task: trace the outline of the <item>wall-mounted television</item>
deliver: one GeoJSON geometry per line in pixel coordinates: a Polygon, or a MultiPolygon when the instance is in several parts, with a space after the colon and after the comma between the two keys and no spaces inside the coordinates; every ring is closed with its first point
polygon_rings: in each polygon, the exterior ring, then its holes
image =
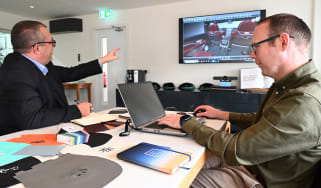
{"type": "Polygon", "coordinates": [[[266,16],[266,10],[255,10],[253,11],[237,12],[233,13],[219,14],[202,16],[179,18],[179,63],[185,64],[202,63],[237,63],[254,62],[254,60],[250,58],[250,50],[249,46],[251,43],[255,26],[257,22],[266,16]]]}

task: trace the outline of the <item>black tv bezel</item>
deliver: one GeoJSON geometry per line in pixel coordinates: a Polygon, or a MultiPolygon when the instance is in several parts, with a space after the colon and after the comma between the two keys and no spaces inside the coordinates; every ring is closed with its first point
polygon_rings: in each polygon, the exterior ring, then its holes
{"type": "Polygon", "coordinates": [[[217,62],[219,63],[214,62],[214,63],[213,62],[189,63],[184,63],[183,48],[183,19],[190,18],[202,17],[211,16],[215,16],[228,14],[239,13],[243,13],[256,11],[260,11],[260,15],[261,19],[265,18],[266,16],[266,9],[260,9],[256,10],[253,10],[236,12],[224,13],[217,14],[203,15],[199,16],[185,17],[179,18],[179,64],[214,64],[229,63],[254,63],[255,61],[234,60],[225,60],[222,62],[217,62]]]}

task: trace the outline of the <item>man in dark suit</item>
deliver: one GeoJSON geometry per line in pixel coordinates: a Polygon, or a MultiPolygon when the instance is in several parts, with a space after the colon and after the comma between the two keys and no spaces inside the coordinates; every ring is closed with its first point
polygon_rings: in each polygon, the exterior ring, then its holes
{"type": "Polygon", "coordinates": [[[102,73],[102,64],[110,62],[119,58],[116,53],[120,48],[115,48],[106,55],[96,60],[73,67],[68,68],[56,66],[51,62],[54,47],[56,46],[56,42],[52,37],[45,25],[39,22],[33,21],[21,21],[14,26],[11,33],[11,41],[15,52],[8,55],[0,69],[0,136],[9,133],[22,130],[39,128],[57,124],[63,122],[67,122],[73,119],[80,118],[89,115],[92,104],[87,102],[74,105],[68,105],[63,86],[64,82],[76,81],[89,76],[102,73]]]}

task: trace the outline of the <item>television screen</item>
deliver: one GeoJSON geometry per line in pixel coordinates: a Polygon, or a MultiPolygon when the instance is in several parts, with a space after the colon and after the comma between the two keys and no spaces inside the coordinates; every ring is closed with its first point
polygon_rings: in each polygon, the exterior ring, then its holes
{"type": "Polygon", "coordinates": [[[265,17],[266,11],[264,10],[254,10],[256,11],[251,11],[231,13],[203,16],[180,18],[179,21],[179,63],[185,64],[198,63],[225,63],[250,62],[254,62],[254,60],[250,58],[250,50],[249,46],[251,43],[255,26],[258,21],[265,17]]]}

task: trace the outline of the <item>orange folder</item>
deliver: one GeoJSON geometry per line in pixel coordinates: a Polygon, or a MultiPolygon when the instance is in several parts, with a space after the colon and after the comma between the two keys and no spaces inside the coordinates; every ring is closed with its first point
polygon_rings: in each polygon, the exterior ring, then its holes
{"type": "Polygon", "coordinates": [[[21,143],[25,143],[33,145],[62,145],[62,143],[58,143],[56,134],[26,134],[20,136],[22,137],[14,138],[6,141],[10,142],[21,143]]]}

